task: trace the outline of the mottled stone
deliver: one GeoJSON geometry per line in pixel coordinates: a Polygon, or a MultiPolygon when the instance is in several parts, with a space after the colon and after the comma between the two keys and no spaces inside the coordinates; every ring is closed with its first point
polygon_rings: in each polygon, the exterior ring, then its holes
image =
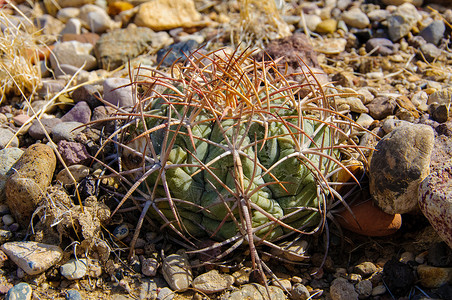
{"type": "Polygon", "coordinates": [[[5,186],[6,196],[6,202],[16,219],[24,228],[28,227],[32,215],[50,183],[56,166],[56,158],[52,148],[43,144],[34,144],[27,148],[21,157],[14,165],[14,171],[8,179],[5,186]]]}
{"type": "Polygon", "coordinates": [[[207,294],[210,294],[220,292],[230,287],[234,282],[234,277],[230,275],[226,274],[221,274],[216,270],[212,270],[208,272],[200,275],[193,280],[192,284],[195,289],[207,294]]]}
{"type": "Polygon", "coordinates": [[[387,135],[378,143],[371,159],[369,173],[370,181],[369,186],[373,198],[381,209],[389,214],[393,214],[411,212],[416,210],[418,206],[417,196],[420,183],[429,173],[430,156],[433,150],[434,136],[433,130],[430,126],[418,124],[413,124],[400,127],[395,129],[387,135]]]}
{"type": "Polygon", "coordinates": [[[70,166],[78,164],[84,164],[88,163],[88,162],[91,157],[86,148],[83,144],[75,142],[65,141],[67,140],[62,140],[58,142],[58,150],[67,166],[70,166]]]}
{"type": "Polygon", "coordinates": [[[334,280],[333,281],[330,288],[330,293],[332,300],[354,300],[352,299],[358,300],[358,295],[355,290],[354,286],[345,279],[343,278],[338,278],[334,280]]]}
{"type": "Polygon", "coordinates": [[[449,160],[442,165],[438,165],[422,182],[419,188],[419,207],[430,223],[444,241],[452,248],[452,188],[451,184],[452,176],[452,160],[449,160]]]}
{"type": "Polygon", "coordinates": [[[28,241],[29,242],[8,242],[2,245],[1,249],[14,263],[28,274],[33,275],[40,274],[54,265],[62,258],[63,250],[57,246],[28,241]]]}
{"type": "Polygon", "coordinates": [[[30,285],[24,282],[22,282],[17,284],[9,290],[5,297],[5,300],[31,300],[32,296],[32,289],[30,285]]]}
{"type": "Polygon", "coordinates": [[[385,118],[391,115],[393,115],[395,109],[397,105],[396,101],[393,97],[383,96],[377,96],[368,104],[366,106],[369,110],[369,115],[373,117],[375,119],[380,120],[385,118]]]}

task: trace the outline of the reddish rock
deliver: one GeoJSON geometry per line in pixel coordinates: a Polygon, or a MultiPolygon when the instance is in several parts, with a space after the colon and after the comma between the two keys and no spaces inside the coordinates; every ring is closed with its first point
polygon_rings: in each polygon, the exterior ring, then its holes
{"type": "Polygon", "coordinates": [[[363,202],[351,205],[350,207],[354,215],[354,218],[348,210],[345,210],[338,215],[336,219],[342,227],[359,234],[366,236],[386,236],[394,233],[401,227],[402,219],[400,214],[391,215],[384,212],[375,204],[370,199],[363,202]]]}
{"type": "Polygon", "coordinates": [[[71,41],[77,41],[83,43],[89,43],[93,45],[93,46],[96,45],[96,44],[100,37],[98,34],[94,33],[84,33],[82,34],[63,34],[62,38],[62,42],[71,41]]]}
{"type": "Polygon", "coordinates": [[[67,140],[61,140],[58,144],[58,150],[66,164],[69,166],[77,164],[83,164],[89,161],[90,156],[86,148],[83,144],[75,142],[65,141],[67,140]]]}

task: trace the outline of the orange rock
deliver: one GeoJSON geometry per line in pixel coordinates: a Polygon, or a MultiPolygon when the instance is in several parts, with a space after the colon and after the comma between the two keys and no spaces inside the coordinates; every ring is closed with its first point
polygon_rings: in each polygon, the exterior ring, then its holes
{"type": "Polygon", "coordinates": [[[54,47],[54,45],[49,45],[51,46],[42,46],[35,50],[31,49],[26,49],[25,52],[26,56],[30,59],[32,63],[36,63],[36,58],[39,60],[47,60],[50,55],[51,51],[54,47]]]}
{"type": "Polygon", "coordinates": [[[122,12],[134,8],[134,7],[131,3],[123,1],[116,1],[114,2],[113,2],[108,5],[108,9],[107,11],[109,15],[113,16],[117,15],[122,12]]]}
{"type": "Polygon", "coordinates": [[[371,200],[367,200],[350,206],[354,216],[347,210],[345,210],[337,215],[336,219],[342,227],[356,233],[367,236],[386,236],[394,233],[402,226],[402,219],[400,214],[391,215],[384,212],[371,200]]]}

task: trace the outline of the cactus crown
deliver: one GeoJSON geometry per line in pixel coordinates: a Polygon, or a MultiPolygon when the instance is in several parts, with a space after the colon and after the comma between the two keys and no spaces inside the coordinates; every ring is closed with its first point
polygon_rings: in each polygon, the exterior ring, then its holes
{"type": "Polygon", "coordinates": [[[141,88],[136,104],[130,112],[119,111],[124,122],[116,133],[121,132],[118,145],[122,146],[122,160],[127,170],[122,173],[124,181],[132,175],[135,182],[119,204],[117,210],[128,198],[140,199],[141,220],[149,214],[164,227],[170,227],[189,247],[196,249],[195,242],[204,236],[220,241],[210,248],[231,245],[229,249],[215,258],[220,260],[243,243],[249,246],[253,265],[263,274],[267,268],[255,248],[260,245],[281,249],[276,242],[292,234],[310,234],[320,231],[325,222],[327,208],[338,194],[332,187],[332,174],[345,166],[340,161],[340,150],[360,151],[348,137],[353,122],[336,111],[334,104],[335,94],[326,95],[315,75],[300,59],[300,74],[285,74],[276,61],[263,59],[258,62],[250,52],[235,53],[219,50],[207,54],[195,53],[187,57],[184,64],[173,65],[170,75],[158,70],[148,70],[147,75],[135,78],[134,83],[141,88]],[[298,75],[306,79],[301,83],[293,80],[298,75]]]}

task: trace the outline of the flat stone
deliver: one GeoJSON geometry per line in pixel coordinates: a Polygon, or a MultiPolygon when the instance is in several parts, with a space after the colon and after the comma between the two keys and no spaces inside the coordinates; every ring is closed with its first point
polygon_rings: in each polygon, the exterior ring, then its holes
{"type": "Polygon", "coordinates": [[[430,126],[419,124],[413,124],[399,127],[395,129],[380,140],[377,145],[370,162],[369,176],[370,178],[369,186],[372,197],[383,211],[389,214],[399,214],[416,211],[418,208],[418,203],[417,198],[419,185],[429,173],[430,156],[433,150],[434,138],[434,134],[433,130],[430,126]]]}
{"type": "Polygon", "coordinates": [[[172,43],[173,39],[165,32],[156,33],[151,29],[143,27],[133,28],[135,27],[129,27],[124,29],[117,29],[102,35],[98,41],[95,48],[95,53],[101,67],[107,70],[112,70],[126,64],[128,61],[137,57],[145,51],[154,54],[160,49],[172,43]]]}
{"type": "Polygon", "coordinates": [[[6,202],[18,223],[25,228],[28,227],[31,217],[48,186],[50,185],[56,165],[56,158],[52,148],[43,144],[34,144],[27,148],[23,154],[13,166],[15,170],[8,179],[5,186],[6,196],[6,202]]]}
{"type": "Polygon", "coordinates": [[[84,123],[76,122],[63,122],[52,128],[52,137],[54,142],[57,143],[62,140],[70,141],[74,142],[79,133],[81,133],[83,130],[84,123]]]}
{"type": "Polygon", "coordinates": [[[178,254],[173,254],[166,257],[163,261],[162,268],[162,272],[164,277],[171,289],[181,291],[185,291],[191,284],[193,280],[191,269],[191,267],[186,257],[178,254]]]}
{"type": "Polygon", "coordinates": [[[191,27],[197,24],[202,18],[200,13],[196,9],[193,0],[156,0],[141,4],[135,18],[135,25],[143,27],[147,27],[157,31],[163,30],[167,30],[179,27],[191,27]]]}
{"type": "Polygon", "coordinates": [[[9,129],[5,128],[0,128],[0,149],[4,149],[8,144],[8,147],[18,147],[19,145],[19,140],[17,136],[9,129]]]}
{"type": "Polygon", "coordinates": [[[31,300],[32,296],[32,289],[30,285],[24,282],[22,282],[17,284],[9,290],[5,297],[5,300],[31,300]]]}
{"type": "Polygon", "coordinates": [[[230,275],[226,274],[221,274],[216,270],[212,270],[208,272],[200,275],[193,280],[192,284],[193,288],[194,288],[204,293],[209,294],[220,292],[225,290],[229,288],[234,282],[234,277],[230,275]]]}
{"type": "Polygon", "coordinates": [[[40,274],[54,265],[62,258],[63,250],[58,246],[28,241],[29,242],[8,242],[2,245],[1,249],[14,263],[28,274],[33,275],[40,274]]]}
{"type": "Polygon", "coordinates": [[[82,278],[86,275],[88,268],[88,263],[87,259],[72,259],[60,267],[60,271],[61,275],[65,277],[66,279],[73,280],[82,278]]]}

